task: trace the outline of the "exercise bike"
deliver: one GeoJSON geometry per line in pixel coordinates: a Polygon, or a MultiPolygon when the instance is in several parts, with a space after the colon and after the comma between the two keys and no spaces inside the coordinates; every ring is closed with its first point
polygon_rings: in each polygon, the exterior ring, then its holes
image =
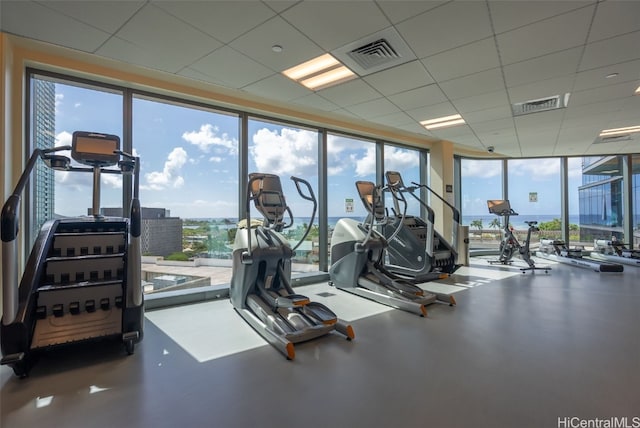
{"type": "Polygon", "coordinates": [[[516,251],[529,267],[525,268],[520,268],[523,274],[527,271],[544,270],[546,274],[551,268],[547,266],[541,267],[537,267],[531,258],[530,247],[531,233],[538,232],[537,221],[524,221],[528,226],[527,237],[523,244],[520,243],[514,234],[512,229],[509,225],[510,217],[520,215],[512,209],[508,200],[488,200],[487,204],[490,213],[504,218],[503,223],[504,236],[500,244],[500,252],[497,260],[489,260],[490,264],[512,265],[513,257],[516,251]]]}

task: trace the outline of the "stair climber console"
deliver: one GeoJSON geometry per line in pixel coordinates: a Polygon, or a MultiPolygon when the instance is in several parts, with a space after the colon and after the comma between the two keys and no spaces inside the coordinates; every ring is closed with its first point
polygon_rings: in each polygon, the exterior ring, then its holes
{"type": "Polygon", "coordinates": [[[84,132],[74,132],[72,145],[34,151],[14,191],[2,209],[3,314],[0,326],[2,356],[1,364],[10,365],[17,376],[24,377],[29,373],[37,353],[52,347],[102,339],[115,338],[123,342],[127,353],[131,354],[143,335],[143,296],[142,292],[140,239],[141,225],[138,193],[139,159],[121,151],[118,136],[84,132]],[[21,194],[38,159],[43,160],[47,166],[59,170],[93,173],[93,203],[91,216],[49,220],[43,226],[35,242],[18,287],[18,239],[19,209],[21,194]],[[131,207],[128,218],[100,216],[100,177],[102,173],[133,175],[131,207]],[[71,149],[71,157],[83,166],[72,166],[69,158],[54,152],[71,149]],[[119,169],[107,168],[116,165],[119,169]]]}

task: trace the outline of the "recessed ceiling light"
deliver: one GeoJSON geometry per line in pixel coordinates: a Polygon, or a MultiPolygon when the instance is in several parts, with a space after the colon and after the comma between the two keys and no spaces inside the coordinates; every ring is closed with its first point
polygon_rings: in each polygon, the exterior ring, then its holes
{"type": "Polygon", "coordinates": [[[452,115],[428,120],[421,121],[420,124],[428,130],[436,129],[446,127],[464,124],[465,120],[458,114],[452,115]]]}
{"type": "Polygon", "coordinates": [[[608,129],[602,130],[599,135],[601,137],[606,137],[611,136],[628,134],[633,133],[640,132],[640,125],[636,125],[636,126],[608,129]]]}
{"type": "Polygon", "coordinates": [[[272,51],[278,53],[282,52],[283,51],[283,47],[281,45],[277,45],[277,44],[272,46],[272,51]]]}
{"type": "Polygon", "coordinates": [[[612,73],[610,73],[604,77],[608,79],[617,77],[620,74],[616,72],[612,73]]]}
{"type": "Polygon", "coordinates": [[[357,75],[329,54],[325,54],[321,56],[283,71],[284,75],[313,90],[317,90],[331,86],[357,77],[357,75]]]}

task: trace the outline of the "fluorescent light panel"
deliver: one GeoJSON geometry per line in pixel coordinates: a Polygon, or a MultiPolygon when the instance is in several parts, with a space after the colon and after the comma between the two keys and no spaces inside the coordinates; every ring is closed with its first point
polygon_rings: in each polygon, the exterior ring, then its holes
{"type": "Polygon", "coordinates": [[[463,124],[465,123],[465,121],[460,114],[451,115],[439,118],[421,121],[420,124],[428,130],[435,129],[463,124]]]}
{"type": "Polygon", "coordinates": [[[640,85],[635,91],[636,96],[637,95],[640,95],[640,85]]]}
{"type": "Polygon", "coordinates": [[[329,53],[283,71],[284,75],[312,90],[320,89],[346,81],[356,77],[355,73],[343,65],[329,53]]]}
{"type": "Polygon", "coordinates": [[[598,135],[601,137],[605,137],[609,136],[629,134],[631,133],[640,132],[640,125],[636,125],[638,126],[634,126],[619,128],[617,128],[602,130],[600,134],[598,135]]]}

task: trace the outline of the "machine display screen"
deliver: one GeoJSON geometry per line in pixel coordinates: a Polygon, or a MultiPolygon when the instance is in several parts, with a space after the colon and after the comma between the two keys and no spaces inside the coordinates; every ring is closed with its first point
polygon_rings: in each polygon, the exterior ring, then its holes
{"type": "Polygon", "coordinates": [[[114,135],[89,133],[83,132],[75,132],[73,136],[72,149],[72,157],[77,161],[84,164],[95,166],[103,166],[116,164],[120,157],[115,151],[119,150],[120,141],[118,137],[114,135]]]}

